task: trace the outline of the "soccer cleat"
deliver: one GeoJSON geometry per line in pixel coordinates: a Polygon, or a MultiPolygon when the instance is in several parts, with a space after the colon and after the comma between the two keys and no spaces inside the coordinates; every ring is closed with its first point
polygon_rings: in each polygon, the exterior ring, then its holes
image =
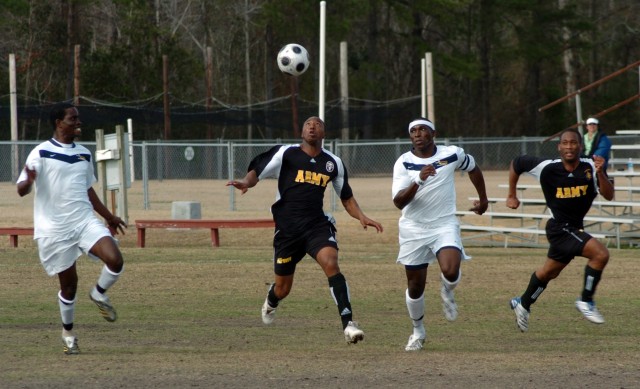
{"type": "Polygon", "coordinates": [[[578,299],[575,303],[577,310],[581,312],[587,320],[593,323],[597,324],[601,324],[605,322],[605,320],[596,307],[594,302],[586,302],[578,299]]]}
{"type": "Polygon", "coordinates": [[[93,293],[90,293],[89,296],[92,301],[96,304],[99,309],[100,313],[106,321],[112,322],[116,321],[117,315],[115,310],[110,302],[109,298],[104,294],[97,293],[100,297],[94,299],[93,293]]]}
{"type": "Polygon", "coordinates": [[[443,304],[443,311],[445,318],[449,321],[456,321],[458,314],[457,304],[455,303],[454,294],[453,290],[447,289],[443,283],[440,290],[440,293],[443,304]]]}
{"type": "Polygon", "coordinates": [[[421,338],[418,336],[414,334],[412,334],[409,338],[407,345],[405,347],[405,351],[418,351],[422,349],[425,342],[425,338],[421,338]]]}
{"type": "Polygon", "coordinates": [[[520,297],[517,297],[510,300],[510,307],[514,312],[516,316],[516,323],[521,332],[526,332],[528,329],[528,323],[530,312],[523,307],[521,303],[520,297]]]}
{"type": "Polygon", "coordinates": [[[68,335],[67,337],[68,332],[63,331],[62,337],[62,341],[64,345],[63,350],[66,355],[72,355],[79,354],[79,350],[77,337],[73,335],[68,335]]]}
{"type": "Polygon", "coordinates": [[[275,319],[276,312],[276,308],[271,307],[268,302],[268,298],[267,296],[261,310],[262,316],[262,320],[264,324],[268,325],[272,324],[275,319]]]}
{"type": "Polygon", "coordinates": [[[364,332],[359,328],[358,323],[349,320],[348,324],[344,330],[345,339],[348,343],[352,343],[354,344],[364,339],[364,332]]]}

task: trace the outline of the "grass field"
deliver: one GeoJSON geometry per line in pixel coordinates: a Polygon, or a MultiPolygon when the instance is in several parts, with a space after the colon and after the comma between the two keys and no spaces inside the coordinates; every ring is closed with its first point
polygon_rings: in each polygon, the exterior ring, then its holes
{"type": "MultiPolygon", "coordinates": [[[[460,315],[455,323],[445,321],[440,307],[437,266],[428,274],[426,323],[428,336],[424,351],[409,354],[403,350],[411,329],[404,302],[405,279],[402,268],[396,264],[398,212],[390,207],[389,188],[366,187],[362,181],[353,185],[362,208],[371,216],[383,222],[386,232],[364,231],[342,211],[337,211],[342,269],[350,285],[355,317],[367,334],[364,342],[348,346],[344,341],[337,312],[320,268],[307,257],[299,266],[291,295],[281,304],[275,324],[266,328],[260,320],[260,308],[272,276],[270,231],[266,230],[221,230],[221,248],[211,250],[207,231],[149,231],[146,249],[135,248],[135,230],[120,239],[126,263],[124,276],[109,293],[120,317],[114,324],[104,321],[86,295],[98,277],[100,265],[84,257],[78,261],[80,283],[75,328],[80,340],[81,355],[63,355],[57,301],[58,279],[48,277],[41,268],[33,241],[23,238],[18,249],[9,247],[5,236],[0,239],[0,388],[48,388],[77,387],[126,388],[338,387],[530,388],[545,387],[633,388],[639,386],[640,286],[636,279],[640,269],[637,250],[611,250],[611,259],[597,293],[598,306],[608,322],[600,326],[589,323],[575,310],[574,301],[581,289],[585,259],[577,258],[545,292],[532,310],[529,333],[518,332],[507,300],[523,291],[532,271],[543,262],[545,249],[466,248],[473,259],[463,264],[463,280],[456,292],[460,315]]],[[[30,225],[32,198],[18,199],[13,185],[0,185],[0,205],[6,225],[30,225]]],[[[154,196],[168,199],[154,204],[153,210],[144,211],[139,208],[139,188],[132,188],[130,218],[169,217],[170,199],[187,200],[178,189],[169,189],[165,189],[154,196]]],[[[267,217],[262,207],[270,202],[267,189],[240,200],[239,217],[267,217]]],[[[189,195],[211,202],[222,185],[213,190],[205,188],[190,189],[189,195]]],[[[203,201],[203,217],[237,215],[209,209],[203,201]]],[[[461,187],[459,199],[468,196],[461,187]]]]}

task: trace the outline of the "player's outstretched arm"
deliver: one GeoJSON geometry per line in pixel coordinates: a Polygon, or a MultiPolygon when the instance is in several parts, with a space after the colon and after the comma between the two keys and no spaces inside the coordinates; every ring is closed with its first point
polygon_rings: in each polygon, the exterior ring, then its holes
{"type": "Polygon", "coordinates": [[[342,200],[342,203],[346,211],[354,218],[359,220],[364,229],[367,229],[367,225],[376,228],[377,232],[383,232],[383,228],[381,224],[374,220],[366,216],[362,211],[354,196],[346,200],[342,200]]]}
{"type": "Polygon", "coordinates": [[[243,179],[237,180],[232,180],[227,183],[226,186],[233,186],[238,189],[242,191],[242,194],[247,193],[248,189],[254,187],[258,183],[259,179],[255,171],[256,170],[250,170],[243,179]]]}

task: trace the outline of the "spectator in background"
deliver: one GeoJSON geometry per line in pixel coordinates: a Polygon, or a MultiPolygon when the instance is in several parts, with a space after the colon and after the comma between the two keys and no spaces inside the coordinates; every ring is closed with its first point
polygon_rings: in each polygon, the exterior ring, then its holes
{"type": "Polygon", "coordinates": [[[583,144],[584,143],[583,156],[593,159],[593,155],[602,156],[605,160],[605,170],[607,166],[610,156],[611,142],[605,133],[599,129],[599,120],[593,117],[589,117],[586,121],[587,132],[584,136],[583,144]]]}

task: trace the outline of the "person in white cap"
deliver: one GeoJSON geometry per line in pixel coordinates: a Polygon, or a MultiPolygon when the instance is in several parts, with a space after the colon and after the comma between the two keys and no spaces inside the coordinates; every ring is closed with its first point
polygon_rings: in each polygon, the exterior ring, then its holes
{"type": "Polygon", "coordinates": [[[593,155],[602,156],[605,160],[605,169],[606,167],[610,156],[611,142],[607,136],[603,131],[599,129],[599,120],[593,117],[589,117],[586,121],[587,132],[584,136],[583,144],[584,144],[583,156],[593,159],[593,155]]]}
{"type": "Polygon", "coordinates": [[[479,196],[470,210],[480,215],[488,209],[488,202],[483,174],[473,157],[457,146],[435,145],[436,132],[435,125],[429,119],[419,118],[410,122],[408,132],[413,145],[412,149],[399,157],[394,166],[392,190],[393,204],[403,212],[399,220],[399,251],[397,262],[404,265],[407,279],[407,286],[405,300],[409,315],[413,325],[413,331],[405,347],[405,351],[416,351],[422,349],[426,338],[426,331],[424,326],[425,302],[424,293],[428,266],[437,260],[441,271],[441,294],[444,315],[447,320],[452,321],[456,320],[458,313],[453,291],[460,281],[461,277],[460,267],[462,260],[471,259],[464,252],[460,234],[459,222],[455,214],[456,208],[455,171],[466,171],[479,196]]]}

